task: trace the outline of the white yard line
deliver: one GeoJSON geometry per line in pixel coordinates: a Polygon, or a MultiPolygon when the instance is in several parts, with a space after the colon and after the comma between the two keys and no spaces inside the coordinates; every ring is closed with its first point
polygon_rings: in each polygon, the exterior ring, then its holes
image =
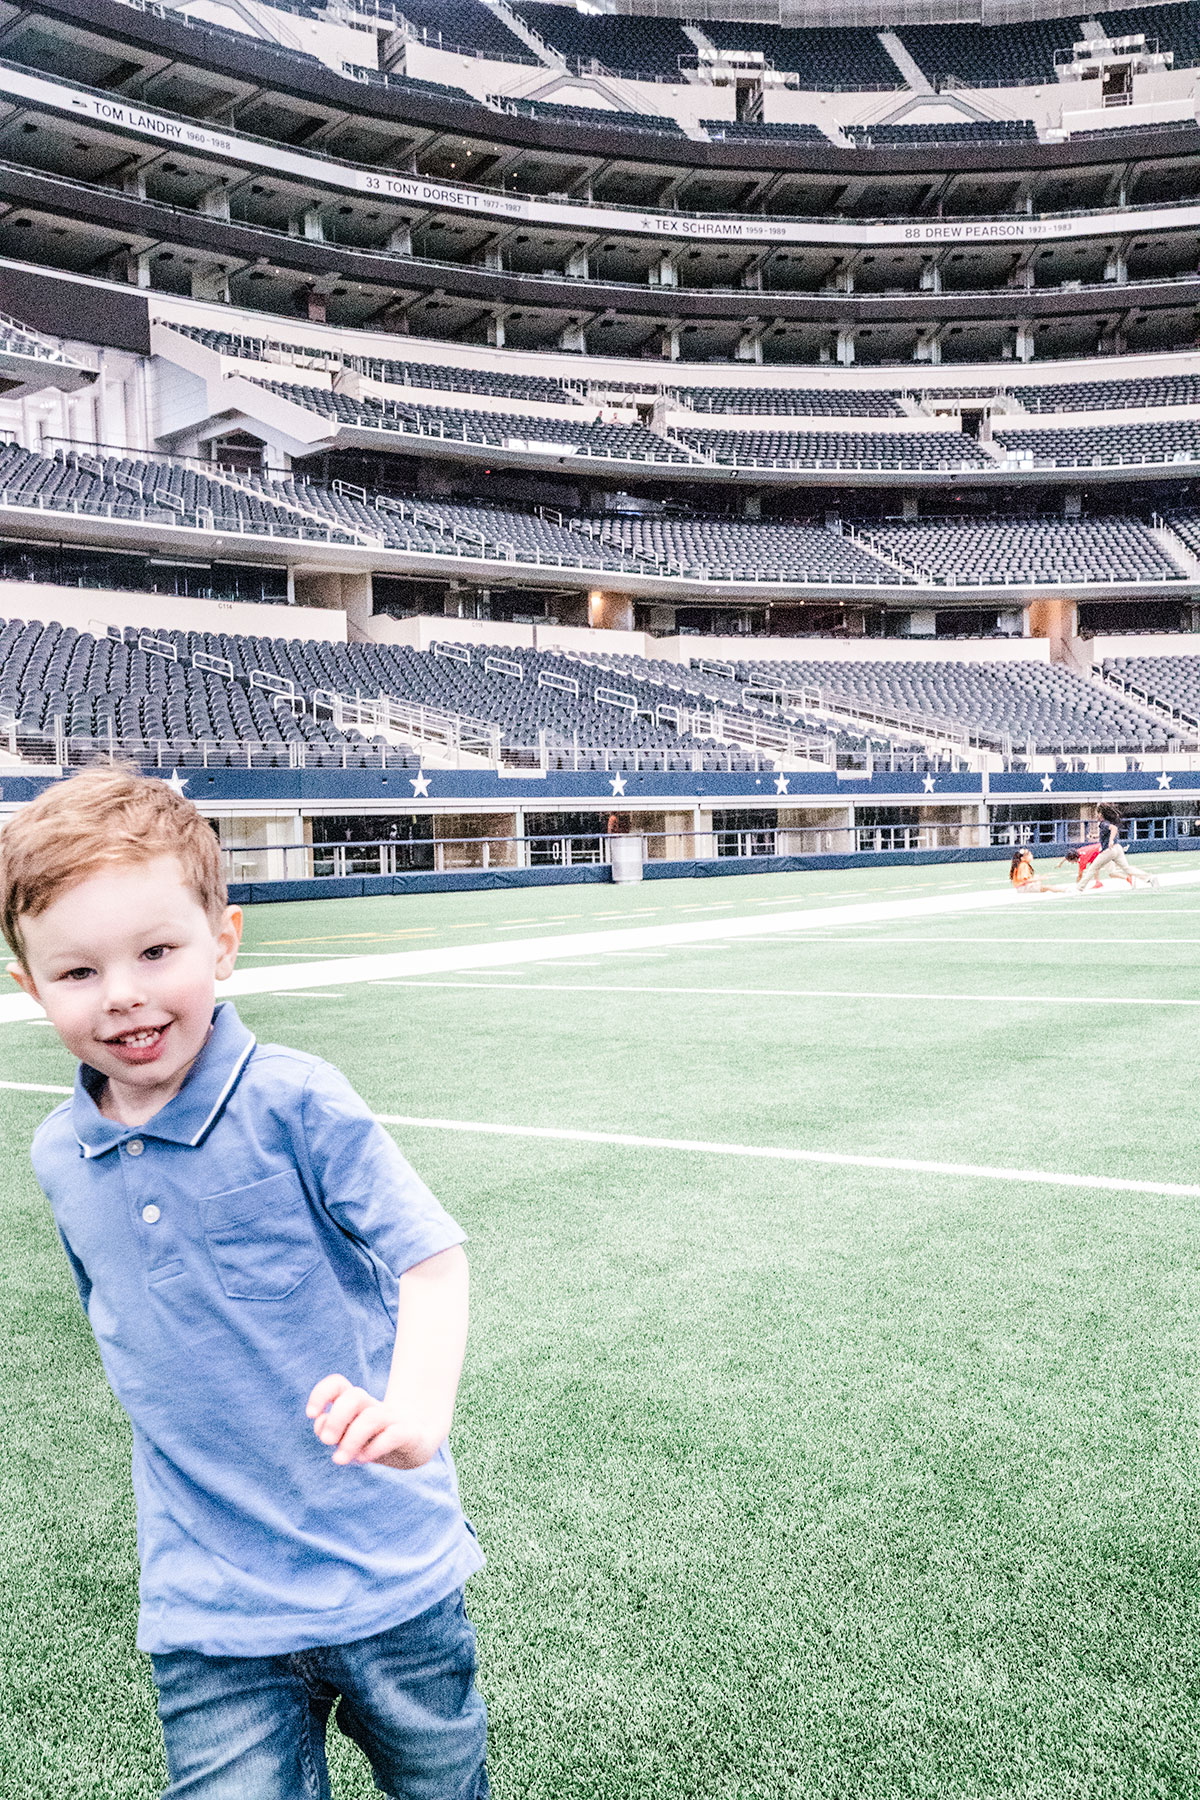
{"type": "MultiPolygon", "coordinates": [[[[980,1165],[769,1146],[747,1145],[574,1129],[427,1118],[383,1113],[375,1116],[385,1125],[462,1134],[509,1137],[686,1154],[881,1170],[944,1177],[1175,1197],[1200,1198],[1200,1186],[1135,1179],[985,1165],[980,1165]]],[[[60,1086],[0,1081],[2,1089],[65,1095],[73,1090],[60,1086]]]]}
{"type": "MultiPolygon", "coordinates": [[[[878,921],[894,923],[975,913],[1011,912],[1014,907],[1071,905],[1065,898],[1016,896],[1006,888],[958,894],[815,908],[804,911],[681,922],[438,948],[415,948],[388,953],[340,954],[324,961],[237,970],[220,991],[227,996],[290,991],[304,992],[387,978],[495,969],[599,954],[768,937],[782,930],[816,933],[841,930],[845,925],[878,921]]],[[[0,1024],[40,1016],[40,1009],[22,993],[0,998],[0,1024]]],[[[1200,885],[1200,870],[1161,876],[1163,886],[1200,885]]]]}
{"type": "Polygon", "coordinates": [[[328,990],[308,991],[297,989],[286,989],[279,992],[278,997],[291,998],[320,999],[329,999],[336,1000],[345,998],[344,994],[328,990]]]}
{"type": "Polygon", "coordinates": [[[241,947],[239,951],[239,960],[246,957],[285,960],[296,958],[328,961],[332,957],[349,953],[311,952],[303,952],[279,950],[252,950],[241,947]]]}
{"type": "MultiPolygon", "coordinates": [[[[886,990],[826,990],[602,983],[554,983],[529,981],[522,984],[520,992],[609,993],[728,997],[766,999],[828,999],[908,1002],[1021,1005],[1181,1007],[1200,1008],[1200,998],[1157,998],[1134,996],[983,994],[906,992],[886,990]]],[[[385,985],[415,989],[446,989],[514,991],[492,981],[414,979],[410,981],[392,980],[385,985]]]]}
{"type": "Polygon", "coordinates": [[[1182,946],[1200,944],[1200,938],[1157,937],[1150,938],[1082,936],[1078,935],[1055,937],[1001,937],[985,932],[973,935],[871,936],[837,934],[826,932],[815,932],[811,934],[792,934],[781,942],[802,943],[807,935],[808,941],[839,944],[855,950],[883,945],[901,944],[927,946],[954,943],[990,947],[995,944],[1015,944],[1027,949],[1037,949],[1044,945],[1157,945],[1182,946]]]}

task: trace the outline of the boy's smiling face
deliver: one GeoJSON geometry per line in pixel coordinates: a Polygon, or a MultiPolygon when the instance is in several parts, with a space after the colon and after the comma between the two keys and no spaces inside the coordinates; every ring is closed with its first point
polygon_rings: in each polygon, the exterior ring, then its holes
{"type": "Polygon", "coordinates": [[[15,979],[43,1008],[70,1052],[108,1079],[99,1103],[104,1114],[130,1125],[144,1124],[178,1092],[209,1033],[217,982],[232,974],[241,935],[241,911],[230,907],[216,924],[185,881],[182,868],[175,856],[161,856],[139,864],[99,870],[58,895],[43,912],[21,918],[25,961],[9,966],[15,979]]]}

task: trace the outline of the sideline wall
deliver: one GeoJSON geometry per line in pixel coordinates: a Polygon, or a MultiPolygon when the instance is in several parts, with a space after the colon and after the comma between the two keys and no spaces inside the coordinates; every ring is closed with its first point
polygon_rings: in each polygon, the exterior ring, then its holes
{"type": "Polygon", "coordinates": [[[506,624],[453,618],[420,617],[398,620],[377,614],[369,622],[373,641],[406,645],[424,651],[437,642],[631,654],[675,662],[686,667],[693,657],[715,660],[928,661],[965,662],[996,661],[1049,662],[1049,640],[1028,638],[988,639],[822,638],[658,637],[642,632],[622,632],[580,627],[506,624]]]}
{"type": "Polygon", "coordinates": [[[338,643],[347,642],[346,613],[339,611],[244,602],[184,598],[149,593],[70,587],[16,580],[0,580],[0,617],[59,624],[102,636],[108,626],[137,626],[148,630],[171,629],[313,639],[338,643]]]}
{"type": "MultiPolygon", "coordinates": [[[[235,905],[438,892],[605,883],[612,881],[608,865],[564,868],[478,870],[386,876],[368,876],[229,883],[229,899],[235,905]]],[[[972,848],[724,858],[707,860],[646,863],[644,870],[646,880],[696,879],[755,874],[837,871],[863,867],[921,867],[959,863],[1009,863],[1012,847],[981,846],[972,848]]],[[[1164,853],[1195,848],[1187,840],[1173,842],[1135,841],[1126,845],[1130,854],[1164,853]]],[[[999,871],[993,879],[1003,881],[999,871]]]]}

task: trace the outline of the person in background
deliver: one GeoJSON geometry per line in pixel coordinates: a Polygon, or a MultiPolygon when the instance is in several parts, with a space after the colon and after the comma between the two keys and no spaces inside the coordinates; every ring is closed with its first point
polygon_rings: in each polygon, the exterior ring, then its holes
{"type": "Polygon", "coordinates": [[[1144,874],[1130,865],[1120,841],[1123,819],[1119,809],[1113,802],[1101,801],[1097,806],[1099,837],[1099,854],[1091,861],[1090,870],[1091,878],[1098,886],[1103,875],[1111,871],[1123,877],[1131,887],[1137,882],[1155,890],[1159,885],[1157,877],[1144,874]]]}
{"type": "Polygon", "coordinates": [[[1009,878],[1015,890],[1020,893],[1060,893],[1064,891],[1061,887],[1051,884],[1036,874],[1031,851],[1027,846],[1014,852],[1010,864],[1009,878]]]}

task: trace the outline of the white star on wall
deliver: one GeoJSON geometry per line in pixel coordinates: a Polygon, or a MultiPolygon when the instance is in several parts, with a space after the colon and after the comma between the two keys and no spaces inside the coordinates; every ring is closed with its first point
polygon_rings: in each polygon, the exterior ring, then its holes
{"type": "Polygon", "coordinates": [[[179,769],[175,768],[166,783],[174,793],[182,797],[186,795],[189,782],[188,778],[181,777],[179,769]]]}
{"type": "Polygon", "coordinates": [[[1172,778],[1169,774],[1161,773],[1158,778],[1157,786],[1159,790],[1171,789],[1172,778]]]}
{"type": "Polygon", "coordinates": [[[422,768],[416,777],[409,778],[413,789],[413,797],[428,797],[430,786],[429,779],[422,768]]]}
{"type": "Polygon", "coordinates": [[[777,795],[784,795],[789,793],[789,779],[785,774],[781,773],[777,775],[775,786],[775,791],[777,795]]]}
{"type": "Polygon", "coordinates": [[[931,774],[926,774],[923,783],[923,791],[927,794],[931,794],[935,789],[935,777],[931,774]]]}
{"type": "Polygon", "coordinates": [[[624,774],[618,773],[613,776],[611,784],[611,792],[614,797],[620,796],[624,796],[626,791],[624,774]]]}
{"type": "Polygon", "coordinates": [[[1042,776],[1041,785],[1042,792],[1049,792],[1053,790],[1053,777],[1049,774],[1042,776]]]}

